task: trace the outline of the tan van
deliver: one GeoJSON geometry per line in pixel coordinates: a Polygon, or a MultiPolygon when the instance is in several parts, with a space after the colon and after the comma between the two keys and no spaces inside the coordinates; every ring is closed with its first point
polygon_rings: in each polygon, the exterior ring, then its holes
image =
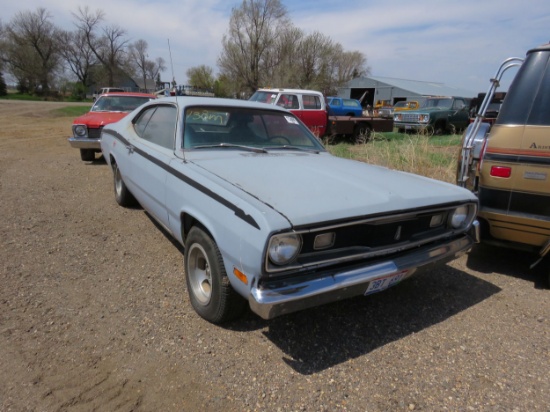
{"type": "MultiPolygon", "coordinates": [[[[456,182],[477,194],[480,204],[479,217],[482,241],[536,252],[538,256],[533,257],[533,267],[541,261],[550,262],[550,256],[546,256],[550,248],[550,43],[527,51],[526,58],[508,58],[500,67],[477,115],[464,134],[456,182]],[[510,86],[494,125],[484,120],[484,115],[503,74],[507,69],[518,66],[518,70],[510,86]]],[[[550,285],[550,271],[547,271],[547,279],[550,285]]]]}

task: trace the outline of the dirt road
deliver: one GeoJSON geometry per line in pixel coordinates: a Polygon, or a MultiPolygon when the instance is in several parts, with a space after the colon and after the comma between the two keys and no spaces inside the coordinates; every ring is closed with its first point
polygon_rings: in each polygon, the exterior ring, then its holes
{"type": "Polygon", "coordinates": [[[527,269],[533,258],[517,252],[481,247],[447,266],[415,278],[381,294],[317,308],[265,322],[249,312],[243,319],[222,327],[209,324],[194,314],[186,295],[181,249],[160,231],[142,210],[119,208],[114,201],[111,172],[103,161],[81,162],[77,151],[67,144],[72,118],[52,116],[51,110],[67,104],[0,102],[0,410],[5,411],[437,411],[550,411],[550,291],[542,289],[536,273],[527,269]]]}

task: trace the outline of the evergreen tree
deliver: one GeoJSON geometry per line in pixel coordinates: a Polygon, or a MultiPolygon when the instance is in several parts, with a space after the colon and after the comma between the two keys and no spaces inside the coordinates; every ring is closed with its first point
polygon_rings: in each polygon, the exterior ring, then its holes
{"type": "Polygon", "coordinates": [[[0,96],[6,96],[7,94],[7,87],[2,72],[0,72],[0,96]]]}

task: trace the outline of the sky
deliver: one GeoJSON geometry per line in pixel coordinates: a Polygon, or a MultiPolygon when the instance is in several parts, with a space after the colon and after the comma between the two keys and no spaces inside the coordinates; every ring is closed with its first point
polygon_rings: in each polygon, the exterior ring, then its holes
{"type": "MultiPolygon", "coordinates": [[[[392,0],[382,1],[360,0],[281,0],[293,24],[308,34],[317,31],[341,44],[345,51],[359,51],[365,55],[372,76],[434,82],[471,91],[475,94],[486,91],[500,64],[508,57],[524,57],[528,49],[550,42],[550,0],[505,1],[501,0],[392,0]]],[[[125,30],[130,41],[141,39],[147,41],[150,60],[161,56],[166,61],[167,69],[162,75],[163,80],[170,81],[174,77],[177,83],[183,85],[187,82],[186,72],[188,68],[203,65],[211,66],[217,74],[217,60],[221,52],[222,39],[227,30],[232,9],[240,5],[242,0],[94,0],[93,4],[80,0],[27,0],[23,2],[0,0],[0,22],[8,24],[18,12],[35,11],[39,7],[45,8],[52,17],[51,21],[61,29],[75,30],[73,13],[86,6],[92,11],[101,10],[105,13],[105,24],[118,25],[125,30]]],[[[511,69],[503,76],[501,90],[506,90],[517,69],[511,69]]]]}

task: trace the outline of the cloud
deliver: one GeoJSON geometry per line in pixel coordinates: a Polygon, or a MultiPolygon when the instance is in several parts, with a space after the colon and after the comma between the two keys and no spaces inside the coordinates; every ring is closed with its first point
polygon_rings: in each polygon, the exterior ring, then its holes
{"type": "MultiPolygon", "coordinates": [[[[489,85],[489,78],[493,76],[502,60],[511,56],[523,57],[528,49],[550,41],[550,11],[547,0],[530,0],[528,8],[524,2],[504,2],[500,0],[464,0],[457,2],[434,0],[394,0],[387,2],[367,2],[359,0],[349,0],[344,3],[324,0],[283,0],[294,24],[307,33],[318,31],[338,42],[348,51],[359,51],[365,54],[373,74],[380,76],[439,82],[452,86],[476,91],[485,91],[489,85]]],[[[168,39],[170,43],[175,78],[180,83],[185,83],[187,68],[204,64],[217,70],[217,59],[220,54],[222,38],[227,29],[232,8],[240,5],[242,1],[212,0],[97,0],[92,4],[78,0],[27,0],[23,9],[20,3],[7,0],[0,0],[2,8],[2,23],[7,23],[19,11],[33,11],[39,7],[46,8],[53,17],[53,23],[67,30],[74,30],[72,13],[88,4],[91,11],[103,10],[108,24],[117,24],[124,29],[131,40],[143,39],[148,41],[150,58],[163,57],[169,69],[163,76],[167,81],[172,79],[168,39]]]]}

